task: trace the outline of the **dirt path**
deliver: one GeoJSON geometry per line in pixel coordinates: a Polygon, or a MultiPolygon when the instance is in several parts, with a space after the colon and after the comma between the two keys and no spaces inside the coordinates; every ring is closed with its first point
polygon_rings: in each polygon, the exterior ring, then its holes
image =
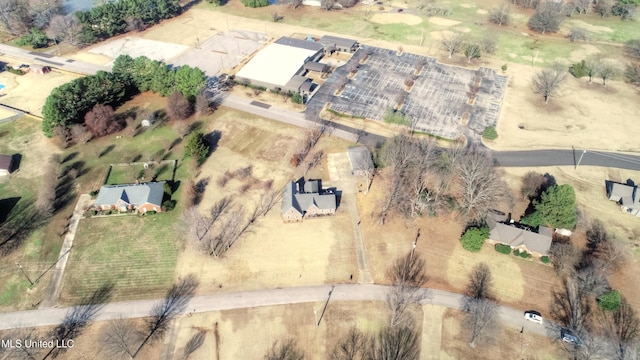
{"type": "Polygon", "coordinates": [[[56,306],[59,297],[62,289],[62,282],[69,254],[72,248],[75,235],[79,222],[83,215],[85,209],[88,207],[92,200],[88,194],[81,194],[79,198],[69,223],[68,231],[65,237],[62,247],[60,251],[60,255],[56,264],[53,276],[48,286],[44,300],[40,304],[39,309],[44,309],[56,306]]]}

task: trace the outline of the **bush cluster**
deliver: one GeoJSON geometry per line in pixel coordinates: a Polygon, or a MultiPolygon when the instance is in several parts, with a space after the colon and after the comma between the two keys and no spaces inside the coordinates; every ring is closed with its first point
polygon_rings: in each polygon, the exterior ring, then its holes
{"type": "Polygon", "coordinates": [[[499,243],[495,245],[495,250],[500,253],[505,254],[507,255],[511,253],[511,247],[507,245],[499,243]]]}
{"type": "Polygon", "coordinates": [[[549,256],[542,256],[540,259],[541,262],[545,264],[546,264],[550,263],[550,259],[549,256]]]}
{"type": "Polygon", "coordinates": [[[486,127],[482,134],[482,137],[489,140],[493,140],[497,138],[498,136],[498,134],[494,126],[490,126],[486,127]]]}
{"type": "Polygon", "coordinates": [[[513,252],[514,255],[526,259],[526,258],[530,258],[532,255],[529,253],[524,251],[520,251],[520,249],[514,249],[513,252]]]}

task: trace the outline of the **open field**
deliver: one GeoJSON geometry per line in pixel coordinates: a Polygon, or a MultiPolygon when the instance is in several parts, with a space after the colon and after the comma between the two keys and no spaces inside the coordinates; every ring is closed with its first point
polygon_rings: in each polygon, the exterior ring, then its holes
{"type": "Polygon", "coordinates": [[[336,343],[344,338],[351,327],[356,327],[362,331],[373,333],[383,327],[387,319],[386,310],[383,303],[371,302],[331,302],[328,306],[320,326],[315,326],[314,308],[319,316],[325,303],[320,302],[280,306],[264,307],[198,314],[182,318],[174,325],[177,330],[172,342],[175,346],[172,358],[180,358],[184,351],[184,344],[198,331],[206,331],[205,343],[189,359],[262,359],[276,340],[282,341],[292,338],[305,353],[305,358],[314,359],[328,359],[336,343]]]}
{"type": "Polygon", "coordinates": [[[397,215],[387,220],[384,225],[380,225],[377,218],[369,216],[381,201],[380,194],[383,189],[383,178],[379,176],[374,179],[372,188],[368,195],[358,194],[364,239],[368,254],[371,273],[376,283],[389,283],[385,273],[394,260],[410,251],[419,228],[420,236],[417,242],[416,253],[421,255],[426,261],[430,279],[426,286],[457,292],[463,292],[467,284],[467,275],[475,264],[485,262],[491,268],[496,295],[500,302],[516,308],[536,308],[542,311],[546,311],[552,290],[560,283],[552,268],[537,261],[520,259],[512,255],[504,255],[497,252],[487,243],[479,253],[472,253],[463,249],[459,241],[463,228],[455,213],[447,217],[404,219],[397,215]]]}
{"type": "MultiPolygon", "coordinates": [[[[38,303],[42,297],[49,277],[46,271],[57,258],[62,240],[57,234],[61,222],[66,214],[62,214],[51,219],[50,223],[32,233],[25,241],[23,246],[2,259],[0,265],[0,310],[32,308],[32,304],[38,303]],[[31,286],[16,264],[20,264],[32,281],[40,277],[40,282],[35,286],[31,286]]],[[[39,120],[26,116],[11,122],[0,124],[0,153],[10,155],[19,154],[19,160],[18,169],[11,174],[9,178],[0,181],[0,222],[4,221],[9,211],[13,210],[17,204],[25,204],[35,200],[45,168],[43,165],[51,154],[59,152],[41,133],[39,120]]]]}
{"type": "MultiPolygon", "coordinates": [[[[442,319],[442,350],[440,359],[475,359],[482,360],[505,359],[558,359],[565,358],[566,354],[562,349],[562,345],[546,337],[533,334],[525,329],[522,334],[519,329],[499,326],[488,330],[484,342],[479,341],[476,348],[471,348],[468,343],[468,334],[463,327],[464,321],[464,313],[458,310],[446,309],[442,319]]],[[[532,326],[541,326],[534,323],[532,326]]]]}
{"type": "Polygon", "coordinates": [[[181,243],[174,230],[177,214],[170,212],[151,216],[116,216],[84,219],[80,221],[69,260],[67,264],[61,298],[61,302],[74,304],[100,287],[109,284],[114,284],[113,300],[133,299],[161,297],[173,281],[173,273],[179,248],[181,243]]]}
{"type": "Polygon", "coordinates": [[[1,103],[29,112],[37,116],[42,116],[42,107],[47,97],[54,88],[77,78],[79,76],[57,71],[53,71],[45,75],[37,74],[30,72],[20,76],[6,71],[0,73],[0,83],[7,87],[2,91],[7,94],[0,98],[1,103]]]}
{"type": "Polygon", "coordinates": [[[107,185],[120,184],[129,184],[133,183],[137,180],[144,181],[172,181],[175,162],[173,161],[169,161],[162,163],[148,163],[125,165],[112,165],[106,183],[107,185]]]}
{"type": "MultiPolygon", "coordinates": [[[[210,257],[200,253],[191,245],[179,257],[176,273],[180,275],[195,272],[201,276],[201,292],[239,290],[328,283],[349,281],[350,275],[357,274],[350,219],[347,214],[338,209],[336,216],[313,219],[294,224],[282,224],[279,201],[265,217],[260,217],[255,228],[247,234],[227,253],[221,258],[210,257]]],[[[249,211],[253,209],[264,190],[263,186],[252,186],[273,179],[273,189],[279,189],[288,181],[299,178],[302,174],[299,169],[292,169],[288,162],[304,132],[297,128],[258,118],[248,114],[221,108],[206,125],[208,131],[219,131],[220,139],[217,149],[199,171],[199,175],[193,180],[210,179],[199,208],[205,212],[217,201],[226,195],[249,211]],[[227,171],[234,172],[252,164],[252,175],[249,179],[232,178],[222,188],[217,180],[227,171]]],[[[345,150],[348,144],[336,139],[320,139],[316,149],[324,149],[325,153],[345,150]]],[[[312,171],[308,176],[326,176],[323,166],[312,171]]]]}

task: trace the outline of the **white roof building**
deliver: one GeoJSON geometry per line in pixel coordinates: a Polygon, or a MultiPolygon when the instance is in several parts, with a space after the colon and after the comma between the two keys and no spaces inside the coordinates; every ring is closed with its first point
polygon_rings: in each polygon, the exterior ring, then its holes
{"type": "Polygon", "coordinates": [[[278,87],[284,90],[293,90],[297,91],[299,89],[286,89],[286,86],[293,77],[299,73],[306,62],[315,60],[321,52],[324,47],[320,44],[307,41],[289,38],[282,38],[277,41],[269,45],[260,51],[236,74],[236,78],[246,81],[250,84],[270,88],[274,88],[278,87]]]}

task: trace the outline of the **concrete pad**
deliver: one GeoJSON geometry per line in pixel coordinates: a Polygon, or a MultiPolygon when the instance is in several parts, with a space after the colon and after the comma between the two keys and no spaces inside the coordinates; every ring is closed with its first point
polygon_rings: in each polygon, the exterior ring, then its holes
{"type": "MultiPolygon", "coordinates": [[[[126,37],[116,39],[95,47],[89,50],[90,53],[103,55],[114,59],[122,54],[126,54],[134,58],[141,56],[145,56],[151,59],[166,62],[189,49],[187,46],[151,40],[144,39],[136,37],[126,37]]],[[[112,61],[109,65],[112,65],[112,61]]]]}

